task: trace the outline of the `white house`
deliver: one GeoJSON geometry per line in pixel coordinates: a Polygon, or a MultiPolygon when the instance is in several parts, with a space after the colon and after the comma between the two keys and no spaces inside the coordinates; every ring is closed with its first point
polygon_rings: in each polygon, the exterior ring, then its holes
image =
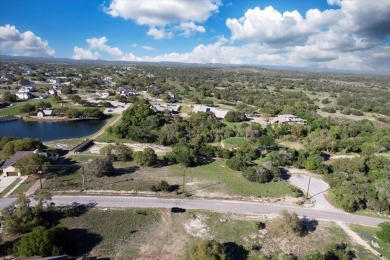
{"type": "Polygon", "coordinates": [[[228,111],[228,110],[219,109],[202,105],[194,105],[193,108],[193,112],[197,113],[198,112],[210,112],[214,113],[216,117],[220,119],[224,118],[228,111]]]}
{"type": "Polygon", "coordinates": [[[30,92],[18,92],[15,94],[19,100],[20,99],[26,100],[34,97],[33,96],[30,92]]]}
{"type": "Polygon", "coordinates": [[[280,124],[294,124],[307,125],[307,121],[303,119],[299,118],[296,116],[289,114],[285,114],[287,115],[279,115],[276,117],[271,118],[270,122],[273,124],[277,123],[280,124]]]}
{"type": "Polygon", "coordinates": [[[167,110],[171,112],[172,113],[178,113],[181,107],[180,105],[165,105],[155,104],[157,105],[153,105],[153,107],[156,111],[163,112],[165,110],[167,110]]]}
{"type": "Polygon", "coordinates": [[[37,117],[39,117],[52,116],[54,111],[50,109],[46,109],[42,110],[39,110],[37,113],[37,117]]]}

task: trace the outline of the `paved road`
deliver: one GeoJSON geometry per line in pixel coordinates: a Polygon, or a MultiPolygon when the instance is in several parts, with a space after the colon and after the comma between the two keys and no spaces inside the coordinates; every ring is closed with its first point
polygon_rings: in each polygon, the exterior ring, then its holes
{"type": "Polygon", "coordinates": [[[341,210],[336,208],[331,204],[327,200],[324,195],[325,195],[325,191],[329,189],[329,185],[326,182],[307,171],[299,169],[291,168],[290,170],[291,176],[288,181],[293,185],[298,187],[306,193],[307,191],[309,181],[309,177],[310,179],[309,197],[311,198],[315,205],[314,207],[320,210],[338,212],[344,212],[341,210]]]}
{"type": "MultiPolygon", "coordinates": [[[[53,202],[57,205],[69,205],[73,203],[87,204],[92,203],[99,207],[137,208],[170,208],[175,206],[190,209],[201,209],[222,212],[232,212],[250,214],[278,214],[283,208],[291,212],[296,212],[298,215],[321,220],[327,220],[371,226],[376,226],[385,220],[377,218],[356,215],[340,212],[329,211],[312,208],[305,208],[298,206],[274,205],[252,202],[231,201],[219,200],[193,200],[169,199],[146,197],[107,196],[53,196],[53,202]]],[[[4,208],[16,199],[0,199],[0,209],[4,208]]]]}
{"type": "MultiPolygon", "coordinates": [[[[75,202],[83,204],[92,203],[99,207],[140,208],[170,208],[174,206],[190,209],[201,209],[222,212],[233,212],[251,214],[278,214],[283,208],[291,212],[296,212],[298,215],[321,220],[329,220],[371,226],[376,226],[385,220],[382,219],[356,215],[340,212],[329,211],[312,208],[305,208],[298,206],[274,205],[252,202],[231,201],[217,200],[192,200],[170,199],[142,197],[110,196],[53,196],[53,202],[57,205],[69,205],[75,202]]],[[[4,207],[13,201],[12,199],[0,199],[0,208],[4,207]]]]}

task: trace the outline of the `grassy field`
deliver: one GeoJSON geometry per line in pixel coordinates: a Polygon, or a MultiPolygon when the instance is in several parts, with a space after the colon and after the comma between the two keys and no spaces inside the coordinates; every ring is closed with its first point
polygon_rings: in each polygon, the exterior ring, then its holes
{"type": "Polygon", "coordinates": [[[223,142],[223,146],[227,149],[231,149],[238,148],[248,143],[248,140],[246,138],[240,137],[232,137],[225,139],[221,142],[223,142]]]}
{"type": "Polygon", "coordinates": [[[359,236],[370,244],[375,250],[384,256],[384,259],[390,259],[390,244],[387,244],[377,238],[376,239],[375,233],[379,230],[378,228],[368,227],[357,225],[350,225],[351,229],[356,232],[359,236]],[[376,242],[379,246],[381,248],[376,248],[372,246],[372,241],[376,242]]]}
{"type": "Polygon", "coordinates": [[[42,99],[32,99],[23,101],[19,101],[12,104],[12,106],[9,106],[5,108],[0,109],[0,116],[3,115],[18,115],[21,113],[20,110],[24,105],[28,103],[32,105],[38,104],[38,103],[42,101],[46,102],[50,102],[53,108],[56,107],[60,107],[60,104],[55,102],[53,99],[54,98],[47,98],[47,99],[40,100],[42,99]]]}
{"type": "MultiPolygon", "coordinates": [[[[162,180],[166,180],[169,184],[176,185],[178,191],[183,191],[183,179],[186,184],[185,191],[195,196],[206,197],[213,196],[221,198],[232,196],[276,197],[280,197],[286,195],[293,195],[290,185],[284,182],[273,182],[265,184],[254,183],[248,181],[242,177],[240,172],[234,171],[227,167],[224,160],[218,160],[205,165],[193,168],[188,168],[178,165],[152,168],[146,167],[140,167],[133,163],[115,163],[116,172],[113,172],[113,176],[97,178],[91,175],[86,176],[87,181],[86,188],[94,190],[101,190],[105,189],[119,191],[149,191],[151,186],[162,180]]],[[[71,174],[56,176],[46,181],[44,185],[47,188],[59,191],[64,190],[80,190],[82,187],[81,180],[81,172],[78,171],[71,174]]],[[[80,160],[78,156],[71,159],[80,160]]],[[[176,196],[174,192],[170,196],[176,196]]],[[[88,156],[82,160],[89,158],[88,156]]]]}
{"type": "Polygon", "coordinates": [[[139,249],[143,243],[147,241],[149,236],[152,236],[153,231],[156,227],[160,220],[160,214],[158,210],[144,209],[131,209],[123,210],[105,211],[98,209],[91,209],[80,216],[65,218],[61,220],[60,224],[71,229],[71,238],[75,245],[72,250],[73,255],[78,256],[90,252],[94,255],[102,257],[120,257],[118,259],[131,259],[139,254],[139,249]]]}

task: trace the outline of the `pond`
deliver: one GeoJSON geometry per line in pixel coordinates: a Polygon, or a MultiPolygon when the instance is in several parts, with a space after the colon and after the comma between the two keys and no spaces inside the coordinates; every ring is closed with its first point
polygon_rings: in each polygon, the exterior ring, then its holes
{"type": "Polygon", "coordinates": [[[14,120],[0,123],[0,136],[15,136],[21,138],[27,137],[40,139],[42,141],[49,141],[53,140],[62,139],[78,138],[90,135],[98,131],[106,124],[107,120],[97,120],[75,121],[50,122],[34,121],[14,120]]]}

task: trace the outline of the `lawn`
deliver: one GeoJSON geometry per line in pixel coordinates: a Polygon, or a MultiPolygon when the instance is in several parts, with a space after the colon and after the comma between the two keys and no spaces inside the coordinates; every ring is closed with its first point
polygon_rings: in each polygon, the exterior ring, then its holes
{"type": "MultiPolygon", "coordinates": [[[[146,167],[139,167],[134,162],[120,163],[115,163],[116,171],[113,176],[98,178],[92,175],[86,175],[86,187],[91,190],[98,190],[133,191],[149,191],[151,186],[162,180],[166,180],[169,184],[176,185],[178,191],[183,191],[183,179],[186,184],[185,191],[195,196],[207,197],[212,196],[218,197],[237,196],[272,197],[280,197],[286,195],[293,195],[290,185],[285,182],[274,182],[263,184],[250,182],[241,176],[241,173],[226,167],[224,160],[218,160],[202,166],[192,168],[188,168],[178,165],[152,168],[146,167]]],[[[71,174],[54,176],[43,184],[47,188],[57,190],[79,190],[82,188],[81,177],[81,171],[77,171],[71,174]]],[[[71,158],[76,160],[81,159],[77,156],[71,158]]],[[[167,196],[176,196],[175,192],[167,196]]]]}
{"type": "Polygon", "coordinates": [[[34,105],[42,101],[51,103],[53,107],[60,107],[60,104],[55,102],[53,99],[54,98],[47,98],[47,99],[40,100],[42,99],[32,99],[23,101],[19,101],[14,103],[12,103],[12,105],[5,108],[0,109],[0,116],[3,115],[18,115],[21,113],[20,110],[24,105],[28,103],[32,105],[34,105]]]}
{"type": "Polygon", "coordinates": [[[17,197],[19,194],[27,192],[33,185],[37,180],[38,182],[38,177],[32,175],[28,177],[27,180],[22,183],[10,196],[11,197],[17,197]]]}
{"type": "Polygon", "coordinates": [[[253,148],[257,148],[258,147],[255,143],[250,141],[249,139],[242,137],[232,137],[225,139],[222,141],[224,148],[229,149],[236,149],[241,147],[245,145],[249,145],[253,148]]]}
{"type": "Polygon", "coordinates": [[[88,253],[93,249],[92,254],[101,257],[106,256],[115,257],[117,259],[131,259],[138,255],[140,247],[147,241],[160,221],[160,214],[158,210],[148,209],[140,209],[110,210],[106,211],[98,209],[91,209],[79,216],[73,217],[68,217],[61,220],[60,224],[71,229],[71,239],[74,243],[72,250],[73,256],[79,256],[88,253]]]}
{"type": "Polygon", "coordinates": [[[380,228],[369,227],[357,225],[350,225],[351,229],[359,235],[363,240],[367,241],[370,246],[378,252],[384,256],[384,259],[390,259],[390,244],[387,243],[387,244],[377,238],[376,238],[375,234],[379,229],[380,228]],[[373,241],[378,244],[380,248],[376,248],[372,245],[372,241],[373,241]]]}

